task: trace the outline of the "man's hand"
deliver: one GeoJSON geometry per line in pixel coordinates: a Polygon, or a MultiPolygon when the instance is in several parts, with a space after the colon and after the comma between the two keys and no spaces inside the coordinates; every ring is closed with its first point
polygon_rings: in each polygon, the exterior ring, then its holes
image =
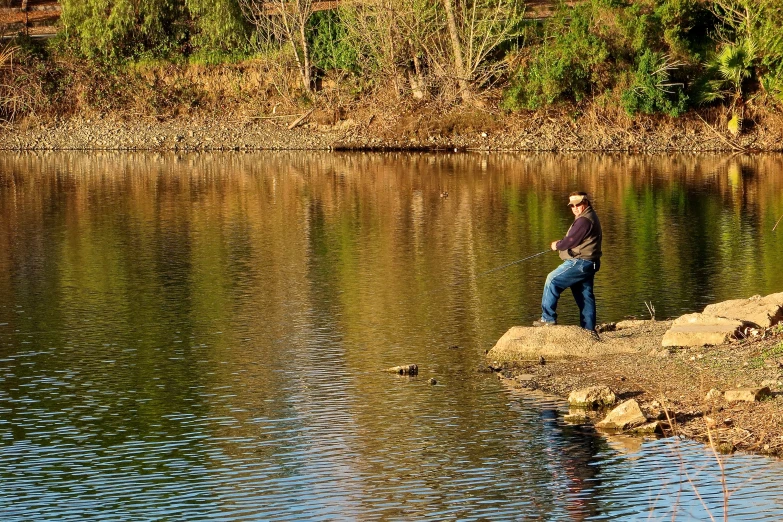
{"type": "Polygon", "coordinates": [[[551,250],[555,251],[557,250],[557,246],[558,241],[553,241],[550,246],[551,250]]]}

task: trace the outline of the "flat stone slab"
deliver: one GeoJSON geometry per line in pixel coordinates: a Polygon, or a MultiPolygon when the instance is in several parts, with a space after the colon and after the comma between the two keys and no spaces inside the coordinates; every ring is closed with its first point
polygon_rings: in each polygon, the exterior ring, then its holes
{"type": "Polygon", "coordinates": [[[739,320],[697,313],[684,315],[674,320],[671,327],[665,334],[661,342],[662,346],[667,347],[679,346],[683,347],[690,346],[719,345],[739,336],[744,323],[739,320]]]}
{"type": "Polygon", "coordinates": [[[740,401],[753,402],[758,401],[771,394],[769,387],[762,387],[760,388],[743,388],[728,390],[724,392],[724,399],[728,402],[740,401]]]}
{"type": "Polygon", "coordinates": [[[647,419],[641,410],[636,400],[631,399],[624,402],[611,411],[605,419],[596,424],[597,428],[620,431],[624,431],[647,423],[647,419]]]}
{"type": "Polygon", "coordinates": [[[589,408],[614,405],[616,397],[609,387],[605,386],[592,386],[582,389],[573,391],[569,394],[568,401],[571,406],[577,406],[589,408]]]}
{"type": "Polygon", "coordinates": [[[764,296],[754,296],[747,299],[737,299],[709,305],[704,310],[704,314],[723,317],[742,321],[756,325],[763,328],[767,328],[783,321],[783,292],[764,296]]]}

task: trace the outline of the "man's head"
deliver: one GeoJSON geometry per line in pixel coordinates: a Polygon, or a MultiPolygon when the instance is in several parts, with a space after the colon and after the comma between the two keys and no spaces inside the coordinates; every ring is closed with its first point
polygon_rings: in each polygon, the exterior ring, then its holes
{"type": "Polygon", "coordinates": [[[569,201],[568,205],[573,212],[575,217],[577,217],[587,209],[590,205],[587,193],[583,192],[574,192],[569,195],[569,201]]]}

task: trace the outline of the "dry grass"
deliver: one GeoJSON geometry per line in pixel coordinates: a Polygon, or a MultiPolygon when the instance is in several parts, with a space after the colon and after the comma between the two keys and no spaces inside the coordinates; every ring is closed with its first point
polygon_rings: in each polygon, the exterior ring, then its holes
{"type": "Polygon", "coordinates": [[[5,46],[0,49],[0,121],[12,121],[24,106],[23,99],[23,95],[8,81],[14,77],[14,57],[19,48],[14,46],[5,46]]]}

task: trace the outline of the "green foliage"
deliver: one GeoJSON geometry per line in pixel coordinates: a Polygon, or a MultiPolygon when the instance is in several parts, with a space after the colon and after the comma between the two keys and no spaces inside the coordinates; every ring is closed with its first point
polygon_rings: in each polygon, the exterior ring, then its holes
{"type": "Polygon", "coordinates": [[[356,73],[359,69],[359,50],[353,45],[346,28],[337,11],[321,11],[313,13],[310,19],[309,28],[311,56],[314,66],[322,70],[336,70],[347,71],[356,73]]]}
{"type": "Polygon", "coordinates": [[[595,90],[604,88],[608,79],[606,74],[609,51],[608,44],[590,31],[593,22],[590,6],[580,6],[570,11],[561,9],[551,22],[545,24],[541,45],[531,57],[526,67],[521,68],[513,79],[504,99],[504,107],[512,109],[534,109],[560,101],[569,99],[578,101],[595,90]]]}
{"type": "Polygon", "coordinates": [[[639,112],[648,114],[663,113],[674,117],[679,115],[687,109],[687,99],[681,83],[671,83],[670,78],[670,71],[677,65],[667,61],[666,57],[656,52],[647,49],[642,54],[633,73],[633,83],[631,87],[623,92],[621,100],[624,108],[631,116],[639,112]]]}
{"type": "Polygon", "coordinates": [[[134,55],[148,49],[170,49],[173,44],[185,37],[184,19],[186,19],[184,5],[177,0],[63,0],[62,23],[67,36],[75,38],[77,47],[85,57],[107,60],[114,60],[134,55]]]}
{"type": "Polygon", "coordinates": [[[106,62],[138,57],[145,55],[177,59],[194,51],[215,52],[230,55],[238,51],[246,51],[248,28],[236,0],[63,0],[62,7],[63,30],[67,38],[83,56],[106,62]]]}
{"type": "Polygon", "coordinates": [[[780,80],[783,76],[783,32],[779,29],[783,23],[783,4],[778,0],[717,0],[710,4],[716,23],[715,28],[716,44],[706,63],[705,74],[697,80],[694,91],[696,99],[701,103],[709,103],[721,100],[730,100],[731,105],[745,102],[746,93],[760,85],[766,94],[778,99],[781,89],[780,80]]]}
{"type": "Polygon", "coordinates": [[[197,30],[191,38],[191,45],[211,56],[230,56],[240,53],[248,53],[248,38],[250,29],[237,0],[185,0],[185,4],[195,23],[197,30]]]}
{"type": "Polygon", "coordinates": [[[749,360],[748,363],[749,367],[754,368],[759,368],[764,366],[765,362],[771,359],[776,358],[783,354],[783,342],[762,350],[761,354],[749,360]]]}
{"type": "Polygon", "coordinates": [[[685,110],[686,100],[683,87],[671,85],[669,74],[674,72],[671,67],[661,67],[667,60],[685,66],[698,58],[697,50],[703,46],[707,31],[701,24],[699,16],[705,10],[694,0],[643,0],[631,3],[606,0],[593,0],[572,8],[563,5],[554,17],[542,22],[538,41],[534,41],[528,50],[529,61],[513,77],[505,94],[504,107],[511,109],[525,108],[532,109],[567,100],[578,101],[588,95],[599,96],[627,83],[625,78],[631,77],[631,85],[622,95],[621,102],[626,111],[633,114],[637,112],[679,114],[685,110]]]}
{"type": "Polygon", "coordinates": [[[714,16],[707,8],[704,3],[696,0],[663,0],[655,8],[655,15],[660,20],[662,44],[667,48],[669,54],[676,59],[698,62],[700,58],[712,44],[709,34],[715,22],[714,16]]]}
{"type": "Polygon", "coordinates": [[[709,103],[723,99],[731,99],[733,104],[742,98],[743,82],[754,73],[754,63],[757,57],[755,44],[752,40],[747,39],[738,43],[725,43],[718,53],[709,61],[706,73],[696,85],[694,92],[699,103],[709,103]]]}
{"type": "Polygon", "coordinates": [[[766,96],[779,103],[783,103],[783,72],[779,69],[776,71],[760,77],[760,84],[766,96]]]}

